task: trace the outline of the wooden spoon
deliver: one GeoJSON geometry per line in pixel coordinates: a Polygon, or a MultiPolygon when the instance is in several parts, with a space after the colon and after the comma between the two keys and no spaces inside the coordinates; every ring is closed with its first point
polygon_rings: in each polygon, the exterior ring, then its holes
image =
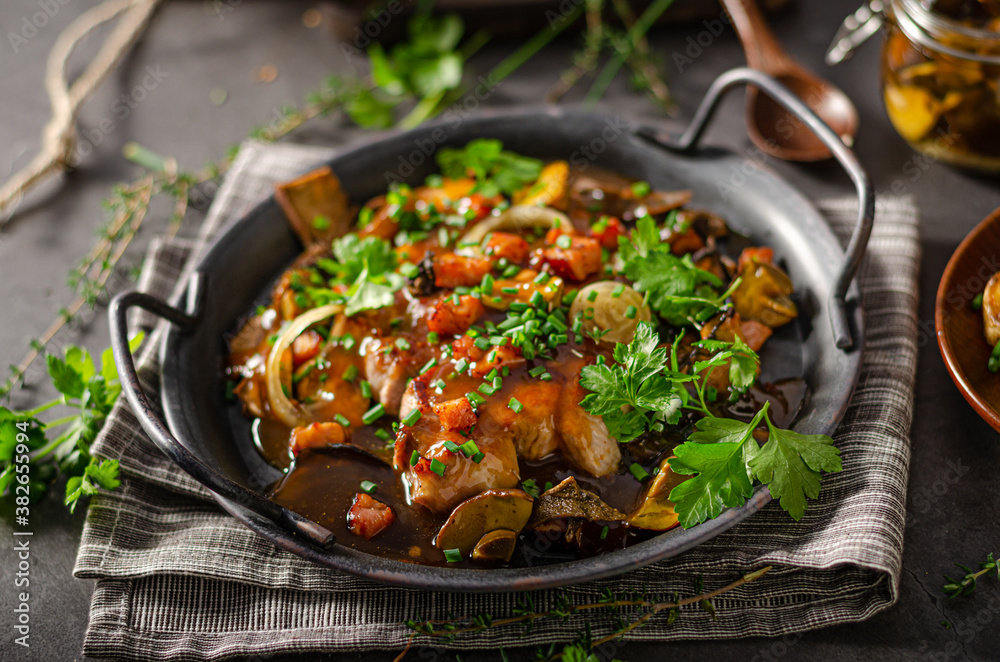
{"type": "MultiPolygon", "coordinates": [[[[800,98],[851,147],[858,128],[858,114],[850,99],[839,89],[800,66],[784,51],[768,27],[755,0],[722,0],[743,45],[748,65],[774,77],[800,98]]],[[[755,144],[766,153],[784,160],[808,162],[829,158],[831,154],[806,126],[792,116],[769,97],[759,94],[755,88],[749,88],[746,97],[746,122],[749,135],[755,144]]]]}

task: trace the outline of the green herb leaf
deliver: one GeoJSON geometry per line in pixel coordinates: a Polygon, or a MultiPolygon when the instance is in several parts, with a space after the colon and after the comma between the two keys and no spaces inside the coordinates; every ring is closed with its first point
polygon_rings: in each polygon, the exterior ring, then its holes
{"type": "Polygon", "coordinates": [[[442,172],[450,178],[463,178],[471,175],[476,179],[480,187],[491,185],[501,192],[509,195],[537,180],[541,172],[542,164],[540,160],[523,156],[504,150],[501,141],[493,139],[478,139],[470,142],[463,148],[446,148],[438,151],[437,160],[442,172]]]}
{"type": "Polygon", "coordinates": [[[818,497],[820,489],[820,472],[841,472],[842,466],[838,449],[834,446],[832,438],[826,435],[806,435],[776,427],[766,418],[769,431],[768,441],[749,461],[749,466],[756,478],[769,486],[772,496],[780,500],[780,505],[796,520],[801,519],[807,507],[806,499],[818,497]]]}

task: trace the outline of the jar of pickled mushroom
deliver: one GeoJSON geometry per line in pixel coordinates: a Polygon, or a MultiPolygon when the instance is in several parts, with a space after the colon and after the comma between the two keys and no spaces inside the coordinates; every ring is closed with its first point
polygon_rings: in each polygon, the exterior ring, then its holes
{"type": "Polygon", "coordinates": [[[897,132],[917,150],[954,165],[995,173],[1000,172],[1000,0],[874,0],[846,21],[827,58],[831,63],[841,59],[863,38],[875,31],[872,24],[884,20],[888,29],[881,60],[881,76],[885,107],[890,120],[897,132]]]}

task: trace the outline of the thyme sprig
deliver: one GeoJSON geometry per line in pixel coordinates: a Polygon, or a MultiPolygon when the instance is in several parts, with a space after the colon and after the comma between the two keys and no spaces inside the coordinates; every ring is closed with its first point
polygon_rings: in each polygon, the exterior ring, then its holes
{"type": "Polygon", "coordinates": [[[522,624],[529,630],[535,621],[547,619],[563,620],[576,613],[603,611],[611,615],[611,631],[595,640],[590,634],[590,625],[577,641],[560,651],[551,648],[547,651],[541,651],[540,659],[551,661],[569,659],[566,651],[591,653],[593,649],[619,638],[646,624],[657,615],[666,612],[667,624],[671,624],[679,617],[681,608],[695,604],[715,618],[716,612],[711,600],[761,578],[771,570],[772,566],[766,566],[742,576],[734,582],[713,591],[704,592],[700,578],[694,589],[698,595],[681,599],[678,594],[668,601],[656,602],[643,595],[621,595],[607,589],[596,603],[574,605],[568,594],[560,593],[553,600],[552,606],[546,610],[537,610],[530,596],[519,599],[510,616],[499,618],[487,613],[440,620],[409,620],[404,624],[413,631],[403,651],[395,658],[395,662],[403,660],[418,637],[424,636],[448,642],[461,635],[476,633],[493,628],[522,624]],[[636,612],[630,620],[623,620],[621,609],[632,608],[636,612]]]}
{"type": "Polygon", "coordinates": [[[953,563],[967,574],[960,580],[956,580],[947,575],[943,577],[948,583],[943,586],[941,590],[951,598],[956,598],[968,595],[974,592],[977,586],[977,580],[981,577],[988,574],[996,575],[1000,581],[1000,563],[995,558],[993,553],[988,553],[985,562],[979,562],[979,570],[975,571],[962,563],[953,563]]]}

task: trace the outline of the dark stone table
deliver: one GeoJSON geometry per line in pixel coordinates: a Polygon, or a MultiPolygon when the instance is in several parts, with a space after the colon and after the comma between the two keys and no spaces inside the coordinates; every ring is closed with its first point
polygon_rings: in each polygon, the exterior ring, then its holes
{"type": "MultiPolygon", "coordinates": [[[[863,46],[854,59],[833,70],[822,65],[822,53],[838,23],[860,0],[801,0],[772,23],[790,51],[845,90],[856,102],[862,119],[856,150],[881,191],[902,190],[916,197],[922,216],[924,259],[921,278],[920,347],[904,567],[899,604],[863,623],[830,628],[780,640],[624,645],[616,654],[622,659],[841,660],[994,660],[1000,658],[1000,583],[986,581],[974,597],[949,602],[940,591],[942,573],[950,572],[952,561],[974,562],[1000,550],[997,513],[1000,502],[1000,439],[966,404],[946,373],[933,336],[933,298],[945,262],[963,236],[1000,201],[998,182],[966,175],[916,155],[888,126],[878,88],[878,37],[863,46]]],[[[132,178],[138,169],[121,158],[122,145],[134,139],[192,169],[216,157],[256,125],[270,121],[282,104],[298,100],[333,69],[351,69],[329,32],[303,27],[302,14],[312,3],[231,0],[166,2],[141,43],[87,104],[78,124],[89,146],[76,172],[28,197],[13,225],[0,238],[0,364],[19,362],[29,339],[41,333],[67,299],[66,272],[87,251],[103,219],[100,203],[113,183],[132,178]],[[269,84],[258,83],[254,72],[265,63],[277,66],[278,78],[269,84]],[[212,88],[224,88],[229,96],[220,107],[211,103],[212,88]]],[[[93,583],[72,579],[71,572],[84,513],[68,514],[55,490],[33,509],[32,632],[30,652],[13,645],[14,567],[8,508],[0,536],[0,660],[79,660],[93,583]]],[[[32,157],[50,110],[42,85],[46,57],[59,31],[96,0],[51,1],[58,11],[26,40],[11,40],[45,3],[34,0],[8,0],[0,8],[0,176],[32,157]]],[[[712,77],[744,61],[733,33],[727,29],[678,73],[671,54],[683,51],[706,27],[694,24],[656,32],[652,43],[665,56],[682,121],[689,116],[712,77]]],[[[562,38],[495,92],[488,105],[538,102],[564,65],[574,41],[562,38]]],[[[768,163],[813,197],[850,193],[849,182],[833,165],[798,166],[768,163]]],[[[751,154],[742,126],[742,102],[735,94],[724,106],[710,141],[751,154]]],[[[629,91],[623,75],[607,94],[600,110],[658,121],[654,107],[629,91]]],[[[99,351],[109,340],[102,310],[57,342],[78,342],[99,351]]],[[[317,123],[293,138],[303,142],[339,144],[357,135],[332,120],[317,123]]],[[[167,211],[156,211],[128,260],[136,265],[149,238],[164,228],[167,211]]],[[[476,56],[474,67],[481,72],[505,54],[511,44],[493,43],[476,56]]],[[[17,392],[13,404],[23,407],[48,395],[44,389],[17,392]]],[[[325,659],[391,660],[395,653],[321,657],[325,659]]],[[[461,655],[463,660],[498,659],[494,652],[461,655]]],[[[95,51],[92,40],[81,49],[84,58],[95,51]]],[[[84,59],[76,58],[69,68],[79,74],[84,59]]],[[[39,386],[38,372],[33,372],[28,384],[39,386]]]]}

